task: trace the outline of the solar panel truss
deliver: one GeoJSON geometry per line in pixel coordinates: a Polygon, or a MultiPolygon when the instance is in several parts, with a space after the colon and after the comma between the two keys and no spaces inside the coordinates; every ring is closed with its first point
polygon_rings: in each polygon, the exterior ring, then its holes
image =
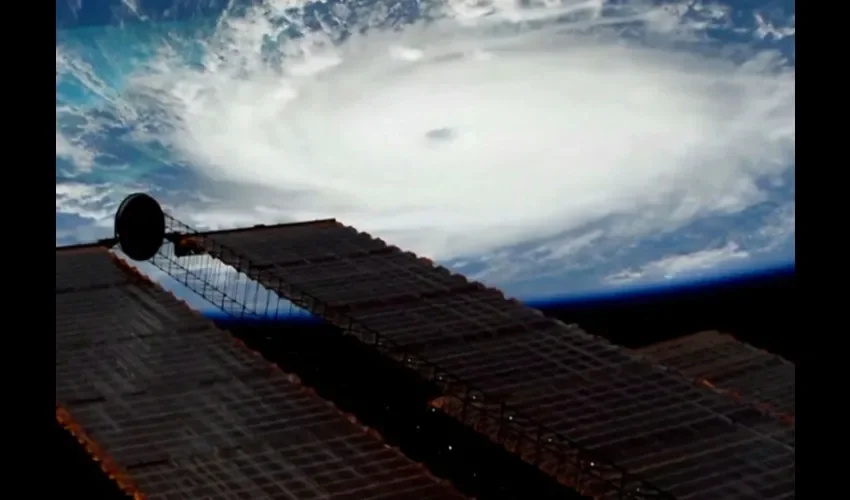
{"type": "Polygon", "coordinates": [[[380,437],[301,385],[296,377],[282,372],[166,292],[135,273],[106,250],[96,247],[56,251],[56,418],[82,442],[124,491],[135,498],[164,499],[377,499],[464,498],[450,486],[433,478],[424,468],[381,441],[380,437]]]}
{"type": "Polygon", "coordinates": [[[752,405],[788,424],[793,423],[795,412],[795,365],[780,357],[737,340],[733,336],[713,331],[706,331],[653,345],[637,350],[640,356],[679,372],[685,376],[752,405]]]}
{"type": "MultiPolygon", "coordinates": [[[[188,235],[192,245],[256,281],[256,286],[271,290],[369,344],[440,386],[444,395],[432,403],[580,492],[603,498],[772,499],[794,497],[795,428],[696,383],[677,373],[570,325],[563,324],[466,278],[333,220],[206,233],[199,233],[169,216],[169,231],[188,235]]],[[[190,287],[217,281],[201,265],[190,272],[166,246],[153,263],[190,287]]],[[[268,315],[268,302],[237,300],[221,301],[220,307],[236,315],[268,315]]],[[[216,297],[228,295],[223,289],[215,289],[216,297]]]]}

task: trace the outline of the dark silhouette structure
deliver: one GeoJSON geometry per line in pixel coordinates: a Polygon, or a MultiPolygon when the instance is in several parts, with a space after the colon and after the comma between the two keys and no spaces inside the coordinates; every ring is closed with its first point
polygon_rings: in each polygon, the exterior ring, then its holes
{"type": "Polygon", "coordinates": [[[304,388],[296,376],[285,373],[235,341],[230,336],[101,248],[57,250],[56,419],[81,442],[125,493],[136,498],[359,498],[465,498],[395,449],[386,446],[379,436],[304,388]]]}
{"type": "Polygon", "coordinates": [[[795,365],[780,357],[737,340],[733,336],[713,331],[707,331],[659,343],[636,350],[639,356],[664,366],[717,391],[730,396],[779,419],[785,424],[793,425],[795,417],[795,365]]]}
{"type": "MultiPolygon", "coordinates": [[[[778,370],[766,360],[760,365],[739,351],[749,372],[707,364],[702,371],[687,372],[692,360],[725,355],[718,343],[684,343],[688,348],[660,347],[633,353],[578,328],[549,318],[499,293],[333,220],[198,233],[164,213],[164,230],[135,230],[118,215],[116,238],[99,244],[107,247],[134,233],[132,254],[146,259],[235,318],[267,318],[279,315],[282,305],[294,304],[333,325],[387,362],[435,389],[428,401],[433,412],[445,414],[563,484],[595,498],[664,498],[713,499],[794,498],[793,365],[787,363],[778,370]],[[711,378],[741,385],[742,374],[778,374],[779,384],[770,397],[758,392],[758,386],[738,387],[749,395],[735,399],[721,383],[705,383],[711,378]]],[[[222,389],[209,389],[231,413],[219,416],[214,440],[183,438],[184,448],[138,455],[125,451],[126,442],[139,443],[131,418],[122,428],[114,424],[121,410],[130,415],[130,405],[109,399],[144,390],[133,385],[139,376],[111,383],[109,372],[89,357],[73,366],[92,366],[82,381],[60,387],[57,367],[57,401],[67,402],[74,420],[60,407],[56,413],[75,433],[111,425],[115,440],[108,443],[109,431],[100,431],[96,449],[109,451],[123,467],[132,469],[128,461],[161,475],[185,462],[187,470],[199,470],[190,457],[204,449],[216,449],[245,432],[246,422],[266,422],[270,415],[248,415],[251,404],[245,401],[245,416],[236,395],[222,389]],[[68,401],[114,408],[116,414],[100,420],[106,409],[76,411],[68,401]]],[[[80,288],[117,286],[107,252],[78,248],[57,251],[57,299],[78,296],[80,288]],[[76,256],[65,263],[78,271],[60,271],[60,254],[76,256]]],[[[172,389],[205,381],[193,366],[206,366],[203,376],[231,380],[259,368],[235,354],[226,363],[224,355],[211,349],[204,363],[183,361],[154,370],[136,359],[134,369],[172,389]]],[[[190,395],[176,401],[149,400],[150,415],[179,414],[181,424],[162,434],[163,443],[188,434],[196,436],[211,428],[192,407],[190,395]]],[[[180,359],[181,347],[213,340],[209,325],[195,315],[195,322],[169,324],[175,344],[159,346],[163,359],[180,359]]],[[[280,398],[282,407],[272,415],[309,415],[310,403],[301,410],[285,406],[297,393],[282,375],[245,397],[257,399],[280,398]]],[[[382,488],[383,475],[358,474],[361,487],[387,492],[382,498],[426,498],[417,493],[382,488]]],[[[356,442],[339,415],[330,412],[324,441],[356,442]]],[[[456,492],[410,470],[409,484],[430,488],[436,497],[447,498],[456,492]]],[[[305,457],[299,481],[336,475],[305,457]]],[[[285,430],[255,438],[267,445],[277,438],[284,444],[266,449],[284,462],[291,459],[277,451],[288,443],[285,430]]],[[[227,483],[225,478],[212,474],[196,477],[198,489],[227,483]]],[[[145,470],[115,477],[127,484],[145,481],[145,470]]],[[[128,287],[147,311],[157,299],[144,296],[128,287]]],[[[341,456],[342,450],[328,448],[309,456],[341,456]]],[[[126,335],[152,335],[150,312],[141,332],[126,335]]],[[[146,483],[149,488],[168,487],[164,479],[146,483]]],[[[59,323],[57,318],[57,361],[60,350],[59,323]]],[[[114,342],[115,332],[101,341],[114,342]]],[[[173,302],[168,314],[178,316],[173,302]]],[[[86,331],[101,332],[94,323],[86,331]]],[[[117,302],[108,309],[121,310],[117,302]]]]}

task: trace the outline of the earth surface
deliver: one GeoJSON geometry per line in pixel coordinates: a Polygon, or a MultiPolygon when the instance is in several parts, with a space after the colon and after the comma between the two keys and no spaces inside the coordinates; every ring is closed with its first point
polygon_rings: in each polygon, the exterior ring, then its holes
{"type": "Polygon", "coordinates": [[[634,293],[649,288],[681,286],[795,265],[795,6],[793,1],[736,0],[732,2],[597,0],[487,0],[312,2],[293,0],[56,0],[56,244],[61,245],[110,236],[114,211],[125,195],[137,191],[151,192],[177,218],[197,228],[219,228],[333,217],[529,301],[634,293]]]}

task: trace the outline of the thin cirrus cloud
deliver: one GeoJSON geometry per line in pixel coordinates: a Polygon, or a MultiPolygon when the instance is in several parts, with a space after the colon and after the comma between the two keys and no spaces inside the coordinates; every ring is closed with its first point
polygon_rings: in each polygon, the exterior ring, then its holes
{"type": "Polygon", "coordinates": [[[741,249],[738,244],[732,242],[720,248],[707,249],[687,254],[677,255],[670,255],[647,263],[635,269],[626,269],[607,276],[604,281],[611,284],[622,284],[635,282],[641,280],[664,278],[671,279],[692,273],[708,270],[717,270],[720,266],[750,258],[749,252],[741,249]]]}

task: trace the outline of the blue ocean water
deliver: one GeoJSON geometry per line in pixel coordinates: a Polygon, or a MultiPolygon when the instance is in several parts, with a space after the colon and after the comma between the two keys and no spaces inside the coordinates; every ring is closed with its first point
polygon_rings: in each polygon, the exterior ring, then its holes
{"type": "MultiPolygon", "coordinates": [[[[340,44],[359,30],[398,29],[433,14],[434,4],[422,2],[226,2],[222,0],[88,1],[57,1],[57,245],[108,235],[110,215],[124,194],[138,190],[150,191],[168,205],[191,217],[211,210],[240,212],[239,222],[244,225],[258,207],[251,201],[273,187],[238,184],[210,176],[190,157],[175,154],[173,145],[156,138],[182,124],[174,119],[172,106],[185,105],[139,93],[140,69],[149,69],[165,49],[175,52],[187,75],[203,73],[212,42],[226,20],[239,19],[252,9],[264,9],[266,19],[279,27],[263,37],[257,49],[269,67],[281,64],[280,40],[306,37],[313,31],[334,31],[340,44]],[[380,9],[380,20],[371,21],[369,16],[380,9]]],[[[747,205],[689,217],[673,230],[651,231],[627,238],[612,237],[612,228],[633,225],[633,213],[614,212],[590,219],[578,227],[503,242],[485,254],[440,258],[446,266],[505,289],[510,294],[535,303],[615,296],[697,286],[794,267],[794,232],[795,169],[793,162],[767,176],[754,179],[760,195],[747,205]],[[593,242],[571,250],[567,257],[559,250],[583,238],[593,242]]],[[[682,23],[703,24],[698,41],[684,39],[675,43],[745,65],[757,64],[759,52],[782,54],[785,74],[794,69],[794,2],[737,1],[725,5],[691,2],[659,2],[682,23]]],[[[629,43],[653,45],[661,34],[642,31],[641,25],[622,22],[616,34],[629,43]]],[[[624,18],[628,1],[604,2],[598,16],[624,18]]],[[[543,19],[547,22],[576,22],[567,14],[543,19]]],[[[510,26],[519,31],[544,21],[537,19],[510,26]]],[[[234,78],[250,80],[256,76],[248,66],[234,78]]],[[[494,17],[506,9],[495,3],[486,4],[494,17]]]]}

